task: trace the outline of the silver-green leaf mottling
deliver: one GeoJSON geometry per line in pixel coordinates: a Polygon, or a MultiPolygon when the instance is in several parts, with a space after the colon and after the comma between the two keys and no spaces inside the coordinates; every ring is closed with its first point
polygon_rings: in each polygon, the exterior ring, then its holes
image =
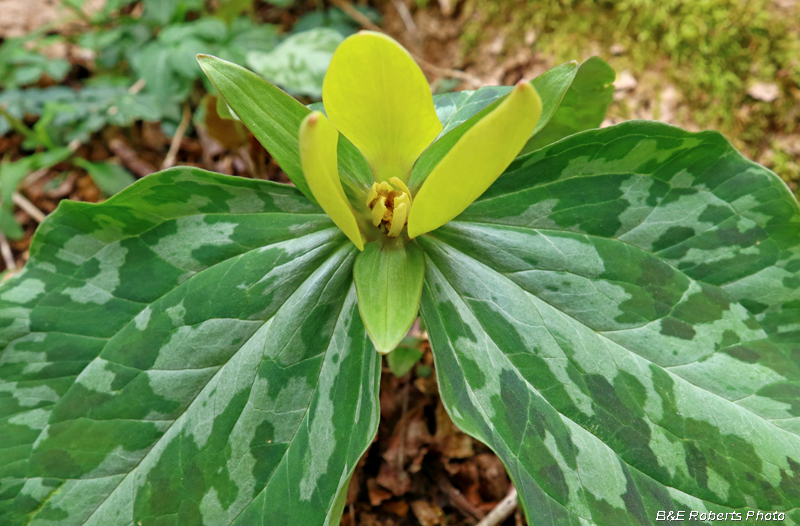
{"type": "Polygon", "coordinates": [[[788,525],[800,521],[800,207],[784,183],[771,172],[741,157],[719,133],[691,133],[658,123],[634,122],[579,134],[516,160],[494,186],[452,223],[418,239],[426,253],[426,278],[421,311],[431,337],[443,402],[457,425],[495,449],[507,466],[532,524],[655,524],[658,511],[783,511],[788,525]]]}
{"type": "Polygon", "coordinates": [[[317,524],[337,524],[342,510],[337,499],[377,429],[379,360],[359,317],[351,271],[357,250],[316,206],[290,187],[180,167],[145,178],[100,206],[66,201],[38,230],[25,270],[0,289],[0,437],[0,525],[140,525],[317,524]]]}

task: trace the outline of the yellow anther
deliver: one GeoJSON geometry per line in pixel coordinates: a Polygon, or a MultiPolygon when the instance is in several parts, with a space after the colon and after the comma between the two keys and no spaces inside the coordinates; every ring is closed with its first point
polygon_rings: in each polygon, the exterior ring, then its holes
{"type": "Polygon", "coordinates": [[[403,181],[396,177],[393,177],[389,179],[390,184],[404,193],[410,197],[411,193],[407,187],[403,182],[403,181]]]}
{"type": "Polygon", "coordinates": [[[370,188],[366,201],[366,206],[369,208],[372,204],[374,200],[378,197],[377,187],[377,183],[374,183],[372,187],[370,188]]]}
{"type": "Polygon", "coordinates": [[[377,227],[382,221],[387,210],[387,208],[385,204],[386,200],[386,196],[380,196],[375,202],[373,206],[371,215],[372,219],[373,225],[377,227]]]}
{"type": "Polygon", "coordinates": [[[411,203],[411,199],[408,193],[404,193],[394,198],[394,205],[395,211],[401,203],[407,205],[407,209],[410,209],[411,203]]]}
{"type": "Polygon", "coordinates": [[[405,202],[400,204],[395,204],[393,215],[387,235],[390,237],[397,237],[402,231],[406,223],[408,212],[408,207],[405,202]]]}
{"type": "Polygon", "coordinates": [[[408,188],[400,179],[393,177],[388,182],[374,183],[368,192],[366,200],[366,206],[371,209],[371,217],[373,225],[377,227],[383,223],[387,226],[385,232],[390,237],[397,237],[402,231],[406,223],[411,206],[412,199],[408,188]]]}

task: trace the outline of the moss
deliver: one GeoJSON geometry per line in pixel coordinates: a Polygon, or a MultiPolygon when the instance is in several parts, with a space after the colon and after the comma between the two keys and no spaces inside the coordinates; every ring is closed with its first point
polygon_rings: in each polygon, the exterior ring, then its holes
{"type": "Polygon", "coordinates": [[[647,70],[658,70],[665,80],[676,85],[688,102],[691,112],[690,119],[700,127],[718,129],[729,137],[751,157],[758,158],[768,147],[775,151],[773,167],[786,178],[797,180],[800,167],[792,156],[770,144],[777,134],[800,133],[796,108],[800,102],[800,9],[780,9],[773,0],[621,0],[614,2],[602,0],[471,0],[464,6],[467,12],[463,45],[479,45],[482,29],[489,25],[507,29],[506,45],[522,44],[526,33],[533,29],[537,34],[536,48],[555,62],[601,54],[617,71],[630,70],[636,76],[647,70]],[[772,103],[759,102],[747,95],[748,88],[755,82],[772,82],[779,87],[780,97],[772,103]],[[615,44],[623,46],[627,52],[621,56],[612,56],[609,50],[615,44]]]}

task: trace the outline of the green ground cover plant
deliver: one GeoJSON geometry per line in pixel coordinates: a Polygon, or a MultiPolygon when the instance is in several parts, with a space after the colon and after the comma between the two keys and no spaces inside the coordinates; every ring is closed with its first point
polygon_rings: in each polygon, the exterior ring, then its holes
{"type": "Polygon", "coordinates": [[[322,87],[322,103],[308,107],[254,73],[218,57],[199,55],[200,66],[229,107],[274,157],[295,186],[226,176],[185,166],[147,176],[100,205],[66,201],[38,229],[25,270],[0,286],[0,491],[0,521],[4,524],[242,524],[339,524],[352,471],[377,432],[381,354],[391,353],[419,313],[429,333],[442,401],[453,422],[503,459],[530,524],[651,524],[679,512],[731,517],[758,509],[787,524],[800,524],[800,205],[779,176],[742,157],[719,132],[694,133],[656,122],[633,121],[597,130],[611,101],[613,72],[600,58],[562,64],[525,83],[431,96],[425,77],[402,46],[380,33],[363,32],[345,39],[334,54],[322,87]]]}

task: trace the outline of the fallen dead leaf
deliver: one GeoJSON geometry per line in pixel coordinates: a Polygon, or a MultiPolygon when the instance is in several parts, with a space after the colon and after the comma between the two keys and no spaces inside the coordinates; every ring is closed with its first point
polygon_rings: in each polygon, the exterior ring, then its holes
{"type": "Polygon", "coordinates": [[[375,478],[371,478],[367,480],[367,485],[370,502],[372,506],[379,506],[382,502],[391,498],[392,494],[379,486],[379,484],[375,478]]]}
{"type": "Polygon", "coordinates": [[[408,474],[405,470],[399,469],[395,469],[386,462],[381,464],[377,479],[377,483],[389,490],[396,496],[402,496],[407,492],[410,486],[410,479],[408,474]]]}
{"type": "Polygon", "coordinates": [[[442,524],[442,520],[444,517],[443,511],[437,506],[421,500],[411,502],[411,507],[421,526],[436,526],[442,524]]]}
{"type": "Polygon", "coordinates": [[[780,90],[776,83],[762,82],[758,82],[749,87],[746,93],[755,99],[769,103],[775,101],[780,95],[780,90]]]}
{"type": "Polygon", "coordinates": [[[485,496],[493,500],[499,501],[508,493],[510,482],[503,464],[497,456],[487,453],[482,453],[474,457],[475,464],[479,467],[480,478],[483,484],[485,496]]]}
{"type": "Polygon", "coordinates": [[[435,438],[438,450],[446,457],[451,458],[468,458],[474,454],[472,438],[459,430],[451,420],[440,399],[436,409],[436,417],[437,425],[435,438]]]}
{"type": "Polygon", "coordinates": [[[382,507],[385,510],[395,514],[401,517],[406,517],[408,513],[409,509],[409,505],[404,501],[390,501],[384,503],[382,507]]]}

